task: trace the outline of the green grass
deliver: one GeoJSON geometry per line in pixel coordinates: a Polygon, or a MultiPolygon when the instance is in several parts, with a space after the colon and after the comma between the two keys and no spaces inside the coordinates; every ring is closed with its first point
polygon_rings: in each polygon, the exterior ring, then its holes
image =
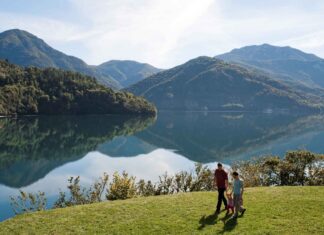
{"type": "Polygon", "coordinates": [[[240,217],[236,220],[230,220],[223,211],[217,218],[214,213],[216,198],[216,192],[202,192],[132,199],[123,201],[106,202],[89,205],[79,206],[21,215],[0,223],[0,234],[142,234],[220,234],[224,233],[243,234],[324,234],[324,187],[271,187],[263,188],[247,188],[244,197],[244,203],[247,210],[243,217],[240,217]]]}

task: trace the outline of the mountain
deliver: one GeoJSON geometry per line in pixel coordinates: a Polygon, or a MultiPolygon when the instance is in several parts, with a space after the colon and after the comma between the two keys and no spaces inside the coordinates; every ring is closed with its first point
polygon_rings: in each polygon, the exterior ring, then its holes
{"type": "Polygon", "coordinates": [[[156,68],[148,64],[144,63],[140,63],[135,61],[125,60],[112,60],[107,62],[103,63],[96,67],[97,72],[105,76],[109,75],[113,79],[118,82],[120,87],[127,87],[136,83],[140,81],[149,76],[161,71],[161,69],[156,68]]]}
{"type": "Polygon", "coordinates": [[[42,68],[50,67],[59,68],[65,70],[79,72],[91,76],[96,77],[99,82],[105,85],[116,88],[118,84],[107,76],[101,75],[96,72],[94,68],[88,65],[82,60],[72,56],[69,56],[59,51],[52,48],[41,39],[30,33],[29,32],[17,29],[13,29],[0,33],[0,59],[6,59],[15,64],[22,66],[34,66],[42,68]]]}
{"type": "Polygon", "coordinates": [[[79,73],[52,68],[41,69],[34,67],[23,68],[0,60],[0,115],[53,114],[145,114],[154,115],[156,111],[155,107],[144,99],[125,92],[118,92],[99,84],[94,78],[83,75],[79,73]]]}
{"type": "Polygon", "coordinates": [[[6,59],[10,62],[22,66],[33,66],[43,68],[50,67],[59,68],[65,70],[79,72],[94,77],[102,84],[113,88],[118,89],[131,85],[148,76],[161,70],[148,64],[140,63],[133,61],[116,61],[118,60],[109,61],[98,66],[89,65],[80,59],[73,56],[69,56],[51,47],[42,40],[29,32],[17,29],[13,29],[0,33],[0,59],[6,59]]]}
{"type": "Polygon", "coordinates": [[[216,56],[218,58],[230,62],[234,62],[242,65],[261,70],[278,79],[287,82],[298,82],[309,87],[315,87],[324,88],[324,59],[320,58],[315,55],[306,53],[288,46],[284,47],[273,46],[268,44],[264,44],[262,45],[258,45],[248,46],[233,50],[227,53],[216,56]]]}
{"type": "Polygon", "coordinates": [[[199,57],[184,64],[168,70],[163,71],[149,77],[130,87],[128,91],[132,92],[137,95],[143,96],[156,105],[158,109],[173,110],[240,110],[259,111],[277,109],[284,109],[310,111],[318,110],[323,107],[323,98],[309,93],[301,92],[297,91],[282,83],[264,75],[242,67],[237,65],[227,63],[219,59],[207,57],[199,57]]]}

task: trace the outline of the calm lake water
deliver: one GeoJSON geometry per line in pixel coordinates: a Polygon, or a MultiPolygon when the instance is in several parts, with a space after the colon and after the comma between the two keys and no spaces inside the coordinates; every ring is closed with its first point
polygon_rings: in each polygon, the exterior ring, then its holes
{"type": "Polygon", "coordinates": [[[30,192],[45,191],[50,204],[56,199],[59,189],[64,190],[67,184],[67,179],[71,176],[81,176],[81,182],[88,184],[106,171],[110,176],[113,172],[125,170],[136,177],[146,179],[157,180],[158,176],[166,172],[173,173],[183,170],[192,170],[196,161],[206,164],[213,168],[218,161],[228,165],[235,161],[272,153],[282,156],[287,150],[296,149],[305,149],[324,154],[324,117],[319,115],[310,116],[285,114],[194,112],[179,113],[165,112],[160,112],[157,119],[115,116],[89,116],[25,117],[16,119],[0,118],[0,221],[13,216],[9,201],[9,196],[17,195],[18,189],[30,192]]]}

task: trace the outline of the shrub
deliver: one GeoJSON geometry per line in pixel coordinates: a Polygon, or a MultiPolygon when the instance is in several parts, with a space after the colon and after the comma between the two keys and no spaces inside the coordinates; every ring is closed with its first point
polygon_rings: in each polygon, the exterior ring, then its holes
{"type": "Polygon", "coordinates": [[[196,163],[195,168],[195,174],[191,183],[190,190],[191,191],[209,191],[213,189],[214,188],[213,181],[214,177],[213,172],[207,167],[209,166],[204,166],[200,163],[196,163]]]}
{"type": "Polygon", "coordinates": [[[182,171],[180,172],[175,174],[174,179],[174,185],[173,183],[174,191],[177,193],[182,192],[186,192],[190,191],[193,180],[193,178],[192,173],[190,173],[186,171],[182,171]]]}
{"type": "Polygon", "coordinates": [[[156,187],[150,180],[146,182],[144,181],[146,180],[141,179],[136,185],[136,194],[140,196],[151,196],[156,195],[156,187]]]}
{"type": "Polygon", "coordinates": [[[280,168],[279,169],[280,163],[280,158],[277,156],[270,156],[262,159],[261,158],[260,164],[261,162],[261,167],[263,174],[263,185],[265,186],[269,186],[278,184],[279,180],[279,176],[280,168]]]}
{"type": "Polygon", "coordinates": [[[248,187],[262,186],[264,184],[262,178],[262,164],[260,159],[251,159],[253,160],[235,162],[232,166],[233,171],[235,171],[239,172],[240,176],[244,181],[245,186],[248,187]]]}
{"type": "Polygon", "coordinates": [[[298,151],[291,151],[286,153],[286,154],[283,160],[276,156],[271,156],[234,163],[232,166],[233,170],[239,171],[240,175],[244,180],[246,187],[278,185],[324,185],[324,157],[310,152],[308,151],[300,150],[298,151]]]}
{"type": "Polygon", "coordinates": [[[77,178],[72,177],[68,180],[69,184],[67,187],[69,191],[69,198],[67,198],[66,193],[61,191],[59,194],[59,196],[58,200],[54,203],[54,208],[62,208],[76,205],[87,204],[98,202],[102,201],[102,195],[106,187],[108,180],[108,176],[105,172],[102,177],[101,177],[88,188],[80,186],[80,177],[75,177],[77,178]]]}
{"type": "MultiPolygon", "coordinates": [[[[306,172],[312,165],[316,159],[316,155],[315,154],[308,151],[304,151],[302,150],[300,151],[293,151],[287,152],[283,163],[289,166],[284,169],[289,171],[291,185],[292,183],[300,185],[304,185],[306,180],[307,180],[306,172]]],[[[284,185],[287,183],[283,181],[280,183],[284,185]]]]}
{"type": "Polygon", "coordinates": [[[10,198],[11,202],[11,206],[15,214],[29,213],[30,212],[45,210],[46,208],[47,201],[44,192],[32,193],[27,193],[23,191],[19,190],[19,194],[17,197],[11,196],[10,198]]]}
{"type": "Polygon", "coordinates": [[[116,171],[113,176],[112,182],[110,183],[109,188],[108,190],[107,188],[106,198],[109,200],[126,199],[134,197],[136,195],[135,178],[136,177],[129,176],[128,173],[124,172],[120,176],[116,171]]]}
{"type": "Polygon", "coordinates": [[[173,185],[173,178],[172,176],[168,176],[167,172],[161,176],[159,176],[159,181],[157,186],[156,195],[160,195],[173,194],[174,190],[173,185]]]}

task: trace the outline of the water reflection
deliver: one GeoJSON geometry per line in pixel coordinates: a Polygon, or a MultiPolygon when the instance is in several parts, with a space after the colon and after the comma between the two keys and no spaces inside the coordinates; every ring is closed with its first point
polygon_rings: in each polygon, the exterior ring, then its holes
{"type": "MultiPolygon", "coordinates": [[[[254,155],[272,153],[281,155],[289,149],[305,148],[317,152],[324,152],[324,121],[323,116],[318,115],[310,116],[303,116],[283,114],[233,113],[175,113],[161,112],[158,117],[157,121],[153,118],[126,117],[119,116],[47,117],[29,117],[17,119],[0,119],[0,183],[8,186],[17,188],[29,185],[45,176],[54,169],[65,164],[82,158],[88,153],[95,150],[111,157],[135,157],[142,154],[147,154],[157,149],[170,149],[191,161],[206,163],[220,161],[229,164],[236,159],[249,158],[254,155]]],[[[135,163],[134,168],[139,167],[135,163]]]]}
{"type": "Polygon", "coordinates": [[[323,141],[324,119],[322,115],[306,116],[301,116],[289,114],[236,113],[163,113],[159,115],[156,124],[135,135],[137,137],[152,145],[158,146],[162,148],[173,149],[190,160],[205,163],[219,161],[230,163],[234,160],[250,158],[254,154],[259,154],[272,153],[281,155],[289,149],[306,148],[318,152],[323,152],[324,148],[323,141]]]}
{"type": "Polygon", "coordinates": [[[87,116],[77,117],[73,116],[65,117],[28,117],[16,119],[0,119],[0,183],[16,188],[28,185],[43,177],[52,170],[68,162],[75,161],[83,157],[89,152],[95,150],[99,144],[103,143],[110,140],[119,135],[124,136],[132,135],[136,132],[144,129],[154,122],[154,118],[146,118],[115,116],[103,116],[87,116]]]}

